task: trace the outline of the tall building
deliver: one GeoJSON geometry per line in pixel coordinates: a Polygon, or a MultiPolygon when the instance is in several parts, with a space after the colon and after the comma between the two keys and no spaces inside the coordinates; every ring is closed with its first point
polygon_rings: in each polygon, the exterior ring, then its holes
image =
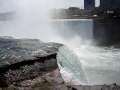
{"type": "Polygon", "coordinates": [[[115,7],[120,6],[120,0],[100,0],[100,6],[103,7],[115,7]]]}
{"type": "Polygon", "coordinates": [[[84,9],[93,9],[95,6],[95,0],[84,0],[84,9]]]}

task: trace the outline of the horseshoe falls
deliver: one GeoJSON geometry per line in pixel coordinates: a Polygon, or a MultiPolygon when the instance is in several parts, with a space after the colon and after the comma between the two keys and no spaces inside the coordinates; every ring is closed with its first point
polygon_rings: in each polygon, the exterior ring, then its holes
{"type": "MultiPolygon", "coordinates": [[[[61,20],[62,25],[60,24],[55,26],[61,30],[62,31],[67,33],[62,33],[62,38],[63,36],[65,41],[66,40],[65,46],[61,47],[58,52],[57,58],[57,62],[60,69],[61,74],[65,81],[73,85],[102,85],[107,84],[107,85],[115,83],[119,85],[120,83],[120,77],[119,79],[120,73],[120,69],[119,71],[120,65],[120,49],[118,48],[114,48],[114,45],[110,47],[101,46],[93,45],[94,43],[93,38],[93,34],[92,21],[81,20],[77,21],[66,20],[62,21],[61,20]],[[79,36],[79,39],[75,39],[74,35],[74,34],[79,36]],[[70,33],[72,27],[72,32],[70,33]],[[74,32],[75,30],[77,33],[74,32]],[[78,22],[77,23],[77,24],[74,23],[78,22]],[[81,24],[84,23],[84,25],[81,24]],[[70,23],[72,22],[73,24],[70,23]],[[73,39],[74,37],[74,40],[71,39],[73,39]],[[84,26],[85,24],[85,28],[84,26]]],[[[59,20],[59,24],[60,22],[59,20]]]]}
{"type": "Polygon", "coordinates": [[[120,77],[119,79],[120,72],[119,67],[120,69],[120,59],[119,61],[120,55],[120,50],[118,49],[101,48],[89,46],[85,46],[78,48],[76,48],[72,49],[66,46],[64,46],[59,49],[59,50],[57,58],[59,67],[63,78],[66,80],[64,81],[71,83],[69,84],[80,85],[98,85],[111,84],[115,83],[120,84],[120,77]]]}
{"type": "MultiPolygon", "coordinates": [[[[55,7],[57,7],[53,4],[58,5],[59,2],[60,6],[61,6],[65,3],[61,3],[56,0],[52,0],[55,1],[46,6],[46,2],[49,2],[49,0],[34,0],[36,1],[30,0],[22,0],[16,1],[14,0],[16,10],[15,15],[15,20],[6,20],[0,21],[0,36],[11,36],[17,38],[34,38],[42,40],[40,41],[51,42],[61,43],[65,45],[59,49],[57,57],[57,62],[62,76],[65,81],[73,85],[98,85],[111,84],[115,83],[120,84],[120,50],[119,48],[109,47],[100,47],[96,45],[95,46],[96,42],[94,42],[93,28],[94,24],[92,19],[58,19],[52,20],[50,19],[50,15],[48,13],[50,9],[55,7]]],[[[98,37],[98,40],[102,40],[106,42],[104,39],[106,34],[109,35],[109,38],[112,39],[112,34],[108,32],[110,31],[104,33],[104,28],[102,27],[97,27],[97,24],[95,29],[96,33],[96,37],[98,37]]],[[[101,23],[99,24],[105,26],[109,24],[109,23],[101,23]]],[[[114,29],[112,32],[119,36],[119,35],[114,32],[114,29]]],[[[117,25],[115,23],[114,25],[115,29],[117,25]]],[[[116,37],[113,38],[116,39],[116,37]]],[[[110,40],[113,41],[115,40],[110,40]]]]}
{"type": "MultiPolygon", "coordinates": [[[[29,35],[26,34],[28,32],[23,32],[25,33],[24,39],[25,38],[29,38],[29,36],[32,38],[38,38],[44,41],[44,40],[49,41],[62,43],[66,46],[61,47],[58,52],[57,58],[57,62],[62,76],[65,81],[73,85],[96,85],[111,84],[115,83],[120,84],[120,77],[119,79],[120,73],[120,50],[119,48],[107,47],[101,47],[94,45],[93,40],[93,21],[91,20],[52,20],[51,27],[52,29],[45,27],[46,30],[41,33],[41,30],[43,30],[43,28],[40,28],[40,30],[35,32],[32,35],[30,30],[28,33],[29,35]],[[52,30],[54,33],[55,34],[48,33],[46,32],[52,30]],[[46,33],[48,34],[46,36],[45,32],[46,33]],[[52,35],[52,39],[51,37],[52,35]]],[[[15,32],[11,34],[11,30],[15,30],[10,26],[14,26],[15,22],[16,21],[8,21],[6,22],[2,21],[0,25],[1,25],[1,31],[3,31],[1,34],[2,35],[19,36],[23,36],[18,33],[15,32]]]]}

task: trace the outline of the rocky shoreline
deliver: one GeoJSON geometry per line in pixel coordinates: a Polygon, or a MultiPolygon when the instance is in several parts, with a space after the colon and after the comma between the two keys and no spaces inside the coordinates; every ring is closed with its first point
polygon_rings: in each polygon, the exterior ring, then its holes
{"type": "Polygon", "coordinates": [[[65,82],[61,76],[57,63],[56,57],[58,49],[58,48],[62,46],[62,44],[52,43],[46,43],[40,42],[37,40],[21,40],[9,38],[0,38],[0,79],[0,90],[120,90],[120,86],[115,84],[111,85],[92,86],[83,86],[81,85],[75,86],[65,82]],[[12,56],[16,55],[20,57],[20,58],[15,59],[17,58],[12,56]]]}

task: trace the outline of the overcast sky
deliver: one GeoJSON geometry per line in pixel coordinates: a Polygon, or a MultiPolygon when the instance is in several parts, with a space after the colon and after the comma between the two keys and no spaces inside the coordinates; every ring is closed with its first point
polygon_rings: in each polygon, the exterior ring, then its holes
{"type": "MultiPolygon", "coordinates": [[[[40,3],[44,3],[41,5],[48,6],[50,3],[52,7],[52,3],[54,3],[54,7],[57,8],[67,8],[71,6],[72,7],[73,6],[74,7],[78,7],[83,8],[84,6],[84,0],[38,0],[40,3]]],[[[14,11],[18,5],[19,4],[21,4],[22,7],[22,4],[26,3],[30,3],[28,2],[31,1],[31,0],[18,0],[20,1],[16,0],[0,0],[0,12],[14,11]]],[[[100,5],[99,4],[99,0],[96,0],[96,6],[100,5]]],[[[32,1],[32,2],[35,1],[37,0],[33,0],[32,1]]]]}

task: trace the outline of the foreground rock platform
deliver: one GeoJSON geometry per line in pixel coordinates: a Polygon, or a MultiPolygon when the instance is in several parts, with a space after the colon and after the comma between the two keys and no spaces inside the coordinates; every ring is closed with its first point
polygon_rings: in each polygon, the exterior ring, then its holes
{"type": "Polygon", "coordinates": [[[51,71],[57,68],[56,53],[58,49],[62,44],[52,43],[44,43],[36,39],[16,39],[8,37],[0,37],[0,86],[8,86],[14,83],[15,82],[17,82],[25,80],[32,79],[40,75],[42,75],[47,72],[51,71]]]}
{"type": "Polygon", "coordinates": [[[40,57],[43,57],[48,56],[54,54],[56,54],[57,51],[60,46],[62,46],[62,44],[54,43],[44,43],[40,41],[37,39],[15,39],[11,37],[0,37],[0,68],[2,67],[6,67],[12,64],[18,63],[24,61],[28,61],[32,60],[31,61],[36,59],[40,57]]]}

